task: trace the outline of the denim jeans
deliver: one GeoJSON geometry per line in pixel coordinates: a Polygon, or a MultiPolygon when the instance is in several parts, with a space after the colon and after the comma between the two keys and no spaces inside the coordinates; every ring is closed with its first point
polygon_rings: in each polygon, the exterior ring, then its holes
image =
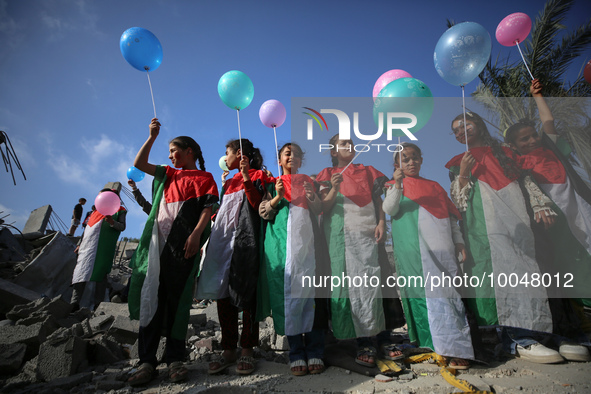
{"type": "Polygon", "coordinates": [[[324,355],[324,330],[320,329],[314,329],[308,333],[290,336],[286,336],[290,347],[289,356],[290,363],[299,360],[308,360],[312,358],[318,358],[322,359],[324,355]]]}

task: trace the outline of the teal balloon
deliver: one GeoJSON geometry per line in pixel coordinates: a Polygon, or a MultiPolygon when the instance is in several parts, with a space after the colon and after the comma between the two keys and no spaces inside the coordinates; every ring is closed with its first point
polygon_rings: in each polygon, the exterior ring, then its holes
{"type": "Polygon", "coordinates": [[[254,95],[254,87],[250,78],[242,72],[237,70],[233,70],[225,73],[220,79],[218,85],[218,93],[224,104],[233,109],[240,110],[246,108],[252,102],[254,95]]]}
{"type": "Polygon", "coordinates": [[[490,57],[491,49],[491,41],[490,34],[480,24],[473,22],[464,22],[455,25],[448,29],[440,38],[435,48],[434,55],[434,65],[437,72],[444,80],[453,85],[463,86],[470,82],[480,74],[486,65],[490,57]]]}
{"type": "MultiPolygon", "coordinates": [[[[386,132],[387,128],[387,112],[408,113],[413,114],[416,118],[417,122],[415,126],[408,128],[411,133],[414,134],[426,125],[432,115],[434,106],[434,101],[430,88],[423,82],[414,78],[400,78],[391,82],[382,89],[375,100],[373,110],[374,121],[379,127],[379,117],[383,117],[383,131],[386,132]]],[[[408,117],[396,117],[392,119],[392,123],[399,124],[410,124],[412,120],[408,117]]],[[[407,135],[401,129],[395,129],[391,135],[403,137],[407,135]]]]}

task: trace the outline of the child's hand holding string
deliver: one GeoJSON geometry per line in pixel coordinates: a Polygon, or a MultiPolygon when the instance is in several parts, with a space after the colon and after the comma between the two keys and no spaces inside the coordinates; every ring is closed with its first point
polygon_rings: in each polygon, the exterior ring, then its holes
{"type": "Polygon", "coordinates": [[[340,173],[333,173],[331,177],[331,182],[330,180],[333,189],[338,192],[340,189],[340,184],[342,183],[343,179],[342,174],[340,173]]]}
{"type": "Polygon", "coordinates": [[[282,179],[281,178],[277,178],[275,187],[276,189],[277,195],[279,198],[280,201],[284,196],[285,194],[285,190],[282,179]]]}
{"type": "Polygon", "coordinates": [[[242,155],[239,166],[241,174],[243,175],[244,182],[246,182],[250,181],[249,171],[250,169],[249,160],[247,156],[242,155]]]}
{"type": "Polygon", "coordinates": [[[157,118],[153,118],[149,126],[149,132],[151,137],[155,139],[159,134],[160,127],[161,125],[158,120],[157,118]]]}
{"type": "Polygon", "coordinates": [[[402,187],[402,181],[405,177],[405,176],[401,168],[397,168],[394,173],[393,175],[393,179],[394,179],[396,185],[394,186],[398,189],[401,189],[402,187]]]}

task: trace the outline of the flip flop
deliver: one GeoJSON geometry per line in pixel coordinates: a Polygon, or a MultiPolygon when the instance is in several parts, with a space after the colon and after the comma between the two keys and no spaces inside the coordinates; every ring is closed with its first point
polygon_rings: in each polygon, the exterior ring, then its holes
{"type": "Polygon", "coordinates": [[[254,357],[250,356],[242,356],[238,359],[237,363],[236,372],[241,375],[250,375],[255,369],[255,361],[254,357]],[[244,369],[239,369],[238,367],[241,363],[244,364],[251,366],[250,368],[244,369]]]}
{"type": "Polygon", "coordinates": [[[372,368],[376,366],[375,360],[376,358],[376,353],[377,353],[375,348],[371,346],[357,350],[357,354],[355,360],[356,363],[363,366],[372,368]],[[359,359],[363,356],[374,357],[374,363],[370,362],[359,359]]]}
{"type": "Polygon", "coordinates": [[[189,371],[185,366],[183,362],[178,361],[170,364],[168,372],[169,381],[173,383],[181,382],[187,380],[189,371]]]}
{"type": "Polygon", "coordinates": [[[383,359],[394,361],[406,358],[402,351],[397,345],[390,343],[385,343],[380,346],[380,347],[382,354],[383,359]],[[395,352],[397,351],[401,353],[401,354],[397,356],[389,356],[390,351],[391,352],[395,352]]]}
{"type": "Polygon", "coordinates": [[[325,366],[323,361],[319,358],[310,358],[308,361],[308,370],[310,374],[319,374],[325,371],[325,366]],[[312,369],[311,366],[319,366],[317,365],[323,366],[320,368],[312,369]]]}
{"type": "Polygon", "coordinates": [[[307,375],[308,371],[306,361],[302,359],[291,362],[289,366],[291,371],[291,374],[295,376],[303,376],[307,375]],[[301,370],[295,370],[293,369],[297,367],[306,367],[305,369],[301,370]]]}
{"type": "Polygon", "coordinates": [[[470,364],[469,360],[462,359],[458,358],[450,358],[448,362],[448,367],[451,368],[458,370],[465,370],[469,369],[471,365],[470,364]],[[466,365],[451,365],[452,362],[458,364],[459,360],[460,362],[461,360],[466,361],[469,363],[466,365]]]}
{"type": "Polygon", "coordinates": [[[213,375],[211,374],[216,374],[223,371],[233,364],[237,361],[230,361],[226,360],[223,356],[220,355],[210,362],[208,370],[208,374],[213,375]],[[216,363],[220,365],[216,368],[211,368],[211,364],[216,363]]]}
{"type": "Polygon", "coordinates": [[[136,371],[132,373],[130,377],[128,378],[127,382],[130,386],[134,387],[143,385],[148,383],[154,379],[157,375],[157,371],[155,369],[151,364],[147,363],[143,363],[138,367],[136,371]]]}

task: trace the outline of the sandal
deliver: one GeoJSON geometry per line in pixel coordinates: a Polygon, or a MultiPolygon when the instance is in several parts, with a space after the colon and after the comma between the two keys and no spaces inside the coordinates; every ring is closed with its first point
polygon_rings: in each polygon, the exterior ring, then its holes
{"type": "Polygon", "coordinates": [[[360,365],[372,368],[376,366],[375,360],[376,358],[376,353],[377,353],[375,348],[371,346],[358,349],[356,357],[355,362],[360,365]],[[360,357],[364,357],[362,356],[366,356],[369,358],[373,358],[374,360],[373,362],[365,361],[360,358],[360,357]]]}
{"type": "Polygon", "coordinates": [[[127,382],[130,386],[134,387],[146,384],[153,380],[157,376],[157,372],[151,364],[147,363],[143,363],[138,367],[136,371],[132,373],[130,377],[128,378],[127,382]]]}
{"type": "Polygon", "coordinates": [[[312,358],[308,360],[308,370],[310,374],[319,374],[325,371],[325,366],[321,358],[312,358]],[[313,366],[322,366],[319,368],[310,368],[313,366]]]}
{"type": "Polygon", "coordinates": [[[458,370],[465,370],[469,369],[471,365],[469,360],[464,359],[460,358],[450,358],[448,362],[448,367],[451,368],[458,370]],[[462,365],[459,363],[463,363],[464,362],[467,364],[462,365]],[[454,363],[457,365],[452,365],[452,363],[454,363]]]}
{"type": "Polygon", "coordinates": [[[250,356],[241,356],[238,360],[237,362],[238,364],[236,368],[236,372],[241,375],[248,375],[255,371],[255,361],[254,357],[250,356]],[[244,369],[239,369],[240,364],[245,364],[250,367],[244,369]]]}
{"type": "Polygon", "coordinates": [[[230,361],[226,360],[223,356],[219,355],[211,362],[210,363],[208,369],[208,374],[213,375],[211,374],[216,374],[227,369],[227,368],[235,363],[235,361],[230,361]],[[212,368],[212,364],[214,364],[215,363],[219,364],[217,368],[212,368]]]}
{"type": "Polygon", "coordinates": [[[381,349],[383,359],[394,361],[398,360],[406,358],[405,357],[405,356],[401,350],[397,345],[390,343],[386,343],[381,345],[380,349],[381,349]],[[397,352],[401,354],[394,356],[389,356],[392,352],[396,353],[397,352]]]}
{"type": "Polygon", "coordinates": [[[168,372],[169,381],[175,383],[187,380],[189,371],[188,370],[181,361],[177,361],[170,364],[168,372]]]}
{"type": "Polygon", "coordinates": [[[308,372],[308,368],[305,360],[301,359],[291,362],[289,366],[290,366],[291,374],[295,376],[305,376],[308,372]],[[298,369],[294,369],[299,367],[306,367],[302,370],[298,369]]]}

